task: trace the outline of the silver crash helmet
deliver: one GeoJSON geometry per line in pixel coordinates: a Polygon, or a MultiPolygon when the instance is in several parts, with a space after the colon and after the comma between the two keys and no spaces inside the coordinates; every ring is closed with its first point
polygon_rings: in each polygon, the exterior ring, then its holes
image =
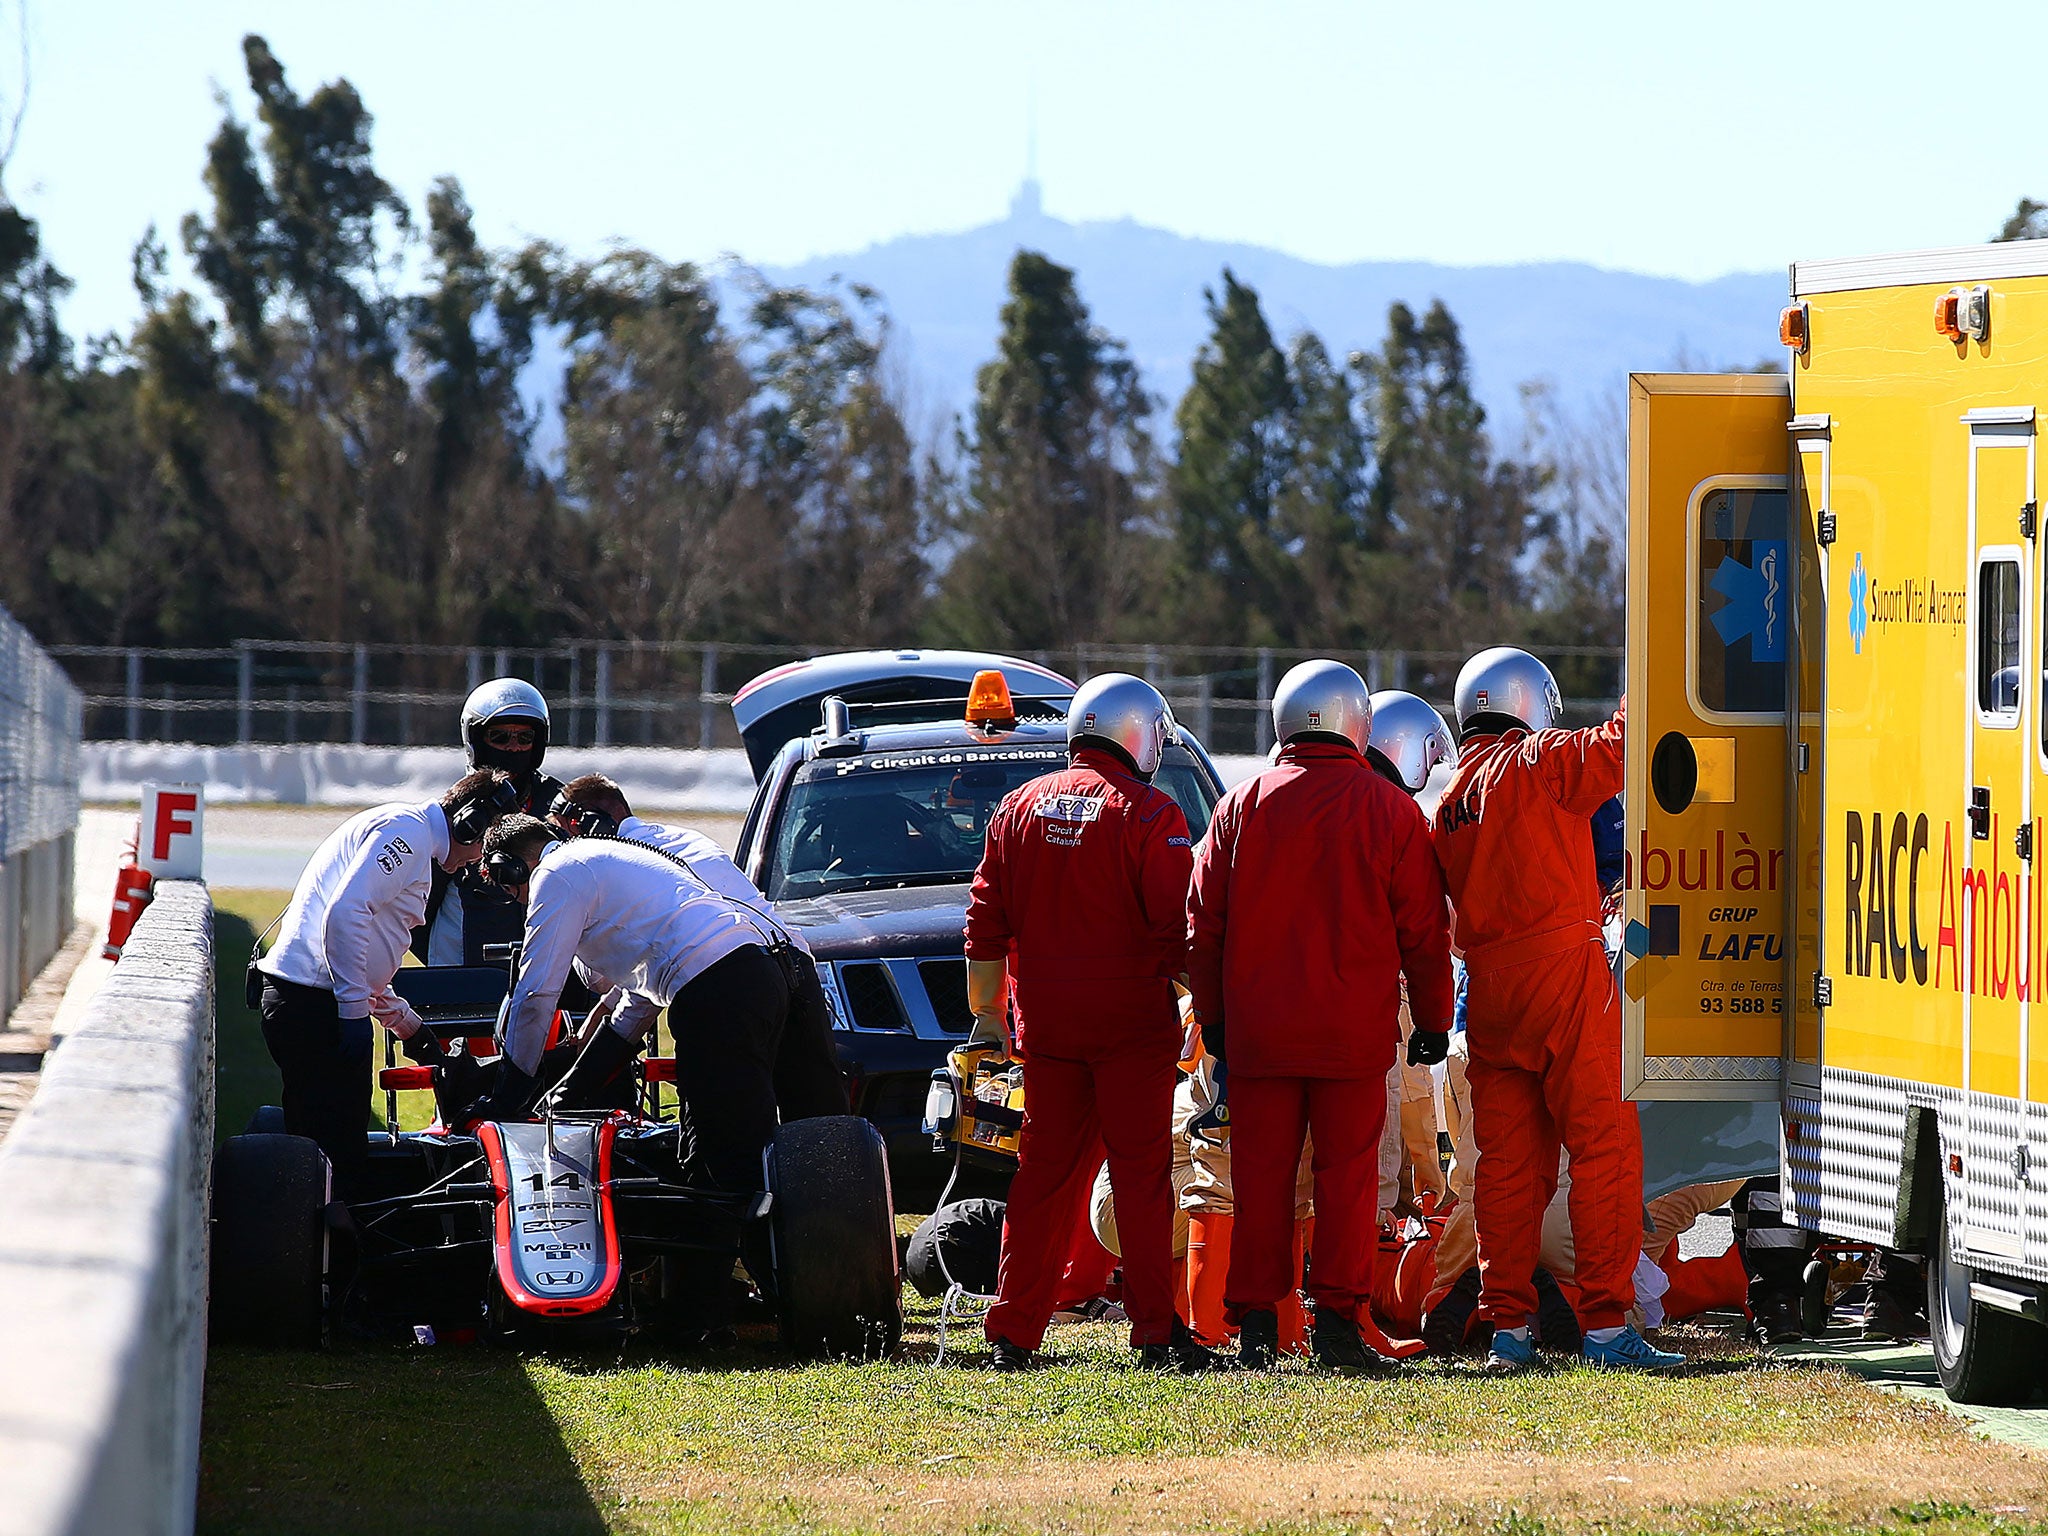
{"type": "Polygon", "coordinates": [[[1352,667],[1333,660],[1318,659],[1302,662],[1289,670],[1277,685],[1272,703],[1276,739],[1283,744],[1303,735],[1318,734],[1345,738],[1363,752],[1372,734],[1373,701],[1364,681],[1352,667]]]}
{"type": "Polygon", "coordinates": [[[1106,746],[1127,760],[1140,777],[1150,780],[1160,766],[1166,744],[1173,738],[1175,729],[1169,706],[1158,690],[1142,679],[1126,673],[1105,673],[1087,680],[1074,694],[1067,717],[1067,735],[1070,746],[1106,746]]]}
{"type": "Polygon", "coordinates": [[[1455,708],[1461,737],[1496,733],[1517,725],[1535,733],[1555,726],[1563,713],[1559,688],[1550,670],[1530,653],[1513,647],[1494,647],[1469,658],[1460,671],[1455,690],[1455,708]]]}
{"type": "Polygon", "coordinates": [[[1384,690],[1371,694],[1371,731],[1367,755],[1391,773],[1412,795],[1422,791],[1432,771],[1440,762],[1455,762],[1458,753],[1448,726],[1437,710],[1421,697],[1402,690],[1384,690]]]}
{"type": "Polygon", "coordinates": [[[549,735],[549,711],[542,694],[531,684],[520,679],[499,678],[475,688],[464,704],[460,721],[460,736],[471,768],[496,767],[518,774],[537,771],[545,754],[549,735]],[[484,733],[490,725],[526,721],[534,726],[534,745],[529,759],[524,752],[503,753],[487,744],[484,733]]]}

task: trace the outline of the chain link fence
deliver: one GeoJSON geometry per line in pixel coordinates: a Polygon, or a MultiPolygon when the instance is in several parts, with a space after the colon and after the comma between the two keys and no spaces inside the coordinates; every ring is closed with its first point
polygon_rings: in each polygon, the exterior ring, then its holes
{"type": "MultiPolygon", "coordinates": [[[[573,641],[546,647],[450,647],[241,640],[227,648],[180,650],[76,646],[52,648],[84,690],[84,735],[91,740],[160,741],[220,745],[339,743],[398,746],[456,745],[459,707],[473,687],[496,676],[531,680],[550,701],[553,741],[564,746],[730,747],[739,745],[728,705],[747,680],[772,667],[854,646],[573,641]]],[[[1217,753],[1264,751],[1270,744],[1270,701],[1274,686],[1290,665],[1314,655],[1331,655],[1356,667],[1374,688],[1406,687],[1446,709],[1463,653],[1385,650],[1346,652],[1160,645],[1080,646],[1023,653],[1078,680],[1114,669],[1144,675],[1165,693],[1183,722],[1217,753]]],[[[1621,651],[1576,646],[1545,651],[1567,693],[1568,714],[1575,723],[1603,716],[1620,692],[1621,651]]]]}
{"type": "Polygon", "coordinates": [[[0,608],[0,1019],[6,1016],[69,932],[73,918],[73,841],[78,820],[82,710],[81,692],[20,624],[0,608]]]}

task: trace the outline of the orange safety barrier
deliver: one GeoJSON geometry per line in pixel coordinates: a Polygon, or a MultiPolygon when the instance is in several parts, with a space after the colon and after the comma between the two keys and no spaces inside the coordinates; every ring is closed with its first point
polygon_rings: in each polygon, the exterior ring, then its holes
{"type": "Polygon", "coordinates": [[[118,961],[137,920],[153,897],[153,875],[131,862],[118,869],[107,938],[102,953],[104,958],[118,961]]]}

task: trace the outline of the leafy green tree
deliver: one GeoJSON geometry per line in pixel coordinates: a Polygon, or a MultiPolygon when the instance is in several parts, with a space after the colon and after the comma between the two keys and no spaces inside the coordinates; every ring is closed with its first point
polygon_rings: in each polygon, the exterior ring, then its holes
{"type": "Polygon", "coordinates": [[[1036,649],[1107,640],[1127,631],[1135,604],[1148,589],[1154,558],[1148,531],[1155,454],[1146,424],[1150,404],[1124,348],[1093,326],[1070,271],[1037,252],[1020,251],[1012,261],[996,356],[978,374],[973,439],[966,449],[964,494],[955,520],[959,545],[946,575],[936,625],[941,635],[969,643],[1036,649]]]}
{"type": "Polygon", "coordinates": [[[1999,243],[2048,238],[2048,204],[2023,196],[2018,202],[2014,212],[2005,222],[1998,233],[1992,237],[1994,243],[1999,243]]]}
{"type": "Polygon", "coordinates": [[[1409,648],[1466,649],[1489,641],[1512,625],[1525,601],[1522,559],[1540,520],[1535,498],[1544,484],[1541,470],[1494,458],[1483,411],[1471,393],[1465,350],[1456,322],[1440,300],[1419,321],[1404,303],[1390,306],[1387,336],[1378,354],[1360,361],[1373,390],[1378,459],[1366,533],[1369,541],[1402,557],[1399,620],[1409,648]]]}
{"type": "Polygon", "coordinates": [[[572,347],[563,403],[565,491],[592,539],[607,627],[626,637],[660,640],[701,638],[754,639],[763,637],[761,601],[784,534],[750,484],[748,441],[752,380],[733,340],[721,323],[715,294],[695,268],[624,249],[593,263],[563,263],[544,252],[531,253],[532,270],[556,269],[547,283],[552,316],[567,328],[572,347]]]}
{"type": "Polygon", "coordinates": [[[924,553],[931,520],[919,479],[917,447],[885,378],[887,321],[874,291],[856,285],[845,302],[837,296],[772,285],[751,274],[750,349],[755,355],[754,455],[760,485],[790,536],[778,584],[780,629],[792,639],[834,639],[881,644],[915,633],[928,601],[930,570],[924,553]]]}
{"type": "Polygon", "coordinates": [[[1275,638],[1274,627],[1293,628],[1293,558],[1277,512],[1294,469],[1298,399],[1287,361],[1271,334],[1256,293],[1224,268],[1222,293],[1204,290],[1211,332],[1194,359],[1191,383],[1177,409],[1178,455],[1166,478],[1173,505],[1180,586],[1176,629],[1180,637],[1226,644],[1265,643],[1275,638]]]}
{"type": "Polygon", "coordinates": [[[1358,648],[1376,639],[1369,617],[1371,553],[1366,542],[1370,449],[1351,379],[1312,332],[1304,332],[1291,344],[1288,363],[1293,395],[1289,471],[1278,500],[1275,520],[1295,571],[1286,611],[1270,616],[1277,644],[1358,648]]]}

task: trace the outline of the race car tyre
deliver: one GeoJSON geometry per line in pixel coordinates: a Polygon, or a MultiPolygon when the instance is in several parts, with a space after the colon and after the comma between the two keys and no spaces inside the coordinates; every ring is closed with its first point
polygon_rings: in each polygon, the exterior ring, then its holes
{"type": "Polygon", "coordinates": [[[214,1156],[209,1328],[215,1338],[231,1342],[290,1348],[318,1348],[322,1338],[326,1242],[323,1212],[327,1201],[328,1173],[325,1156],[311,1139],[277,1134],[246,1134],[229,1138],[214,1156]]]}
{"type": "Polygon", "coordinates": [[[280,1135],[287,1134],[283,1109],[278,1105],[263,1105],[254,1111],[244,1129],[244,1134],[250,1135],[271,1134],[280,1135]]]}
{"type": "Polygon", "coordinates": [[[792,1122],[779,1127],[769,1156],[770,1222],[781,1341],[786,1348],[803,1355],[874,1357],[894,1352],[902,1333],[901,1295],[894,1216],[883,1139],[870,1122],[855,1116],[830,1116],[792,1122]]]}
{"type": "Polygon", "coordinates": [[[1962,1404],[2004,1404],[2024,1401],[2031,1395],[2048,1353],[2048,1328],[1971,1299],[1972,1267],[1951,1257],[1948,1216],[1944,1202],[1938,1216],[1926,1262],[1929,1333],[1938,1376],[1949,1397],[1962,1404]]]}

